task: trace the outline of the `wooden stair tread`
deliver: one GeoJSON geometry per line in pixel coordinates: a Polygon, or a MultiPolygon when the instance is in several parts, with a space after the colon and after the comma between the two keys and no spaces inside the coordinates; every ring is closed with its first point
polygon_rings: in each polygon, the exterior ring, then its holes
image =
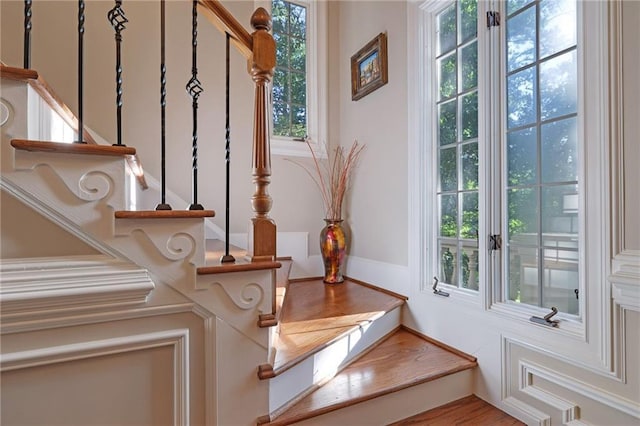
{"type": "Polygon", "coordinates": [[[405,328],[401,328],[347,367],[326,383],[294,405],[281,415],[268,424],[273,425],[287,425],[406,388],[433,380],[477,366],[475,358],[451,352],[436,342],[428,340],[405,328]]]}
{"type": "Polygon", "coordinates": [[[134,219],[143,219],[166,218],[172,219],[195,218],[199,218],[214,217],[216,213],[212,210],[152,210],[148,211],[115,211],[115,218],[134,219]]]}
{"type": "Polygon", "coordinates": [[[219,260],[225,251],[224,241],[217,240],[207,240],[205,243],[206,252],[205,257],[205,265],[197,268],[197,274],[201,275],[225,273],[253,271],[272,269],[281,269],[282,263],[276,260],[272,261],[251,262],[247,257],[245,251],[231,244],[229,253],[235,258],[234,262],[223,263],[219,260]]]}
{"type": "Polygon", "coordinates": [[[15,149],[36,152],[46,152],[68,154],[102,155],[107,156],[127,156],[136,154],[136,149],[132,147],[73,143],[66,143],[43,141],[39,141],[19,139],[13,139],[11,144],[15,149]]]}
{"type": "Polygon", "coordinates": [[[282,315],[280,323],[280,332],[274,343],[275,357],[272,367],[273,373],[277,375],[324,348],[340,337],[354,329],[371,322],[403,304],[405,300],[348,280],[341,284],[329,285],[323,283],[321,279],[315,279],[290,283],[282,309],[282,315]]]}
{"type": "Polygon", "coordinates": [[[474,395],[469,396],[394,423],[388,426],[399,426],[422,425],[439,426],[462,425],[485,426],[524,426],[525,424],[474,395]]]}

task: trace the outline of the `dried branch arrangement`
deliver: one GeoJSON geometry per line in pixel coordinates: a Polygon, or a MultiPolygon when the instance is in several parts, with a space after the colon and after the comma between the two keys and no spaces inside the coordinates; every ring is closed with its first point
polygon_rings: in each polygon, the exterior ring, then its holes
{"type": "Polygon", "coordinates": [[[347,153],[344,146],[339,146],[333,150],[333,152],[326,161],[318,158],[318,157],[312,146],[309,137],[305,141],[309,148],[312,156],[314,168],[312,169],[294,160],[288,160],[304,169],[317,186],[321,193],[325,209],[325,219],[330,220],[342,220],[342,207],[345,196],[349,186],[351,175],[358,162],[360,156],[365,146],[358,143],[357,139],[352,145],[347,153]]]}

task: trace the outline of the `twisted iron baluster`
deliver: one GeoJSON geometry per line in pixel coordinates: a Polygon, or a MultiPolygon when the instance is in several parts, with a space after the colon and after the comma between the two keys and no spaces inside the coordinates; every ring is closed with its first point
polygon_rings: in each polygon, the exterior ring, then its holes
{"type": "Polygon", "coordinates": [[[25,69],[29,69],[31,64],[31,38],[32,20],[32,0],[25,0],[24,3],[24,49],[23,64],[25,69]]]}
{"type": "Polygon", "coordinates": [[[122,96],[123,92],[122,87],[122,75],[121,54],[122,30],[126,29],[125,24],[129,22],[122,9],[122,0],[115,0],[115,7],[109,11],[107,17],[112,26],[115,31],[116,51],[116,95],[117,117],[117,144],[113,145],[123,146],[122,141],[122,96]]]}
{"type": "Polygon", "coordinates": [[[85,4],[84,0],[79,0],[78,5],[78,117],[77,140],[75,143],[85,143],[84,138],[83,109],[83,41],[85,29],[84,27],[85,21],[85,4]]]}
{"type": "Polygon", "coordinates": [[[161,58],[160,71],[160,77],[161,89],[160,93],[161,115],[161,203],[156,206],[156,210],[172,210],[171,206],[166,201],[166,164],[165,157],[166,135],[166,76],[165,53],[165,0],[161,0],[160,7],[161,58]]]}
{"type": "Polygon", "coordinates": [[[198,168],[198,147],[197,120],[198,98],[203,91],[203,87],[197,77],[197,0],[193,0],[192,13],[192,76],[186,86],[187,93],[192,97],[193,124],[192,141],[192,160],[193,178],[192,182],[193,190],[193,203],[189,206],[189,210],[204,210],[203,206],[198,204],[197,197],[198,192],[197,188],[198,168]]]}
{"type": "Polygon", "coordinates": [[[226,33],[226,99],[225,110],[226,114],[225,129],[225,138],[226,142],[225,151],[226,181],[226,207],[225,230],[225,254],[220,258],[221,262],[234,262],[235,258],[230,253],[230,244],[229,240],[230,226],[230,160],[231,153],[230,146],[231,141],[230,138],[230,37],[229,33],[226,33]]]}

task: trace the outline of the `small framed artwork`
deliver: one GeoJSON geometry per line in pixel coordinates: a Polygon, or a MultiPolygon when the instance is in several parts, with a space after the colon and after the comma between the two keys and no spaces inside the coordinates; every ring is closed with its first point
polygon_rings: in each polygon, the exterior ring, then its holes
{"type": "Polygon", "coordinates": [[[352,101],[356,101],[367,95],[382,86],[388,82],[387,42],[387,38],[385,33],[381,33],[368,43],[355,54],[351,58],[352,101]]]}

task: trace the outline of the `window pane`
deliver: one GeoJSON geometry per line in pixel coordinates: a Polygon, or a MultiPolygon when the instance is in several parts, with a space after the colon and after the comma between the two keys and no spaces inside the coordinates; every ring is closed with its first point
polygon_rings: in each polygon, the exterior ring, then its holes
{"type": "Polygon", "coordinates": [[[440,73],[440,99],[445,99],[457,94],[457,62],[455,53],[453,53],[439,60],[440,66],[439,65],[440,73]]]}
{"type": "Polygon", "coordinates": [[[573,118],[566,119],[546,124],[541,127],[542,151],[542,178],[544,182],[562,182],[577,181],[577,163],[578,159],[577,146],[577,121],[574,116],[573,118]]]}
{"type": "Polygon", "coordinates": [[[462,186],[464,190],[469,190],[478,189],[478,166],[479,162],[478,151],[478,146],[477,141],[473,143],[465,144],[462,148],[462,157],[461,155],[462,163],[461,165],[462,169],[462,177],[463,179],[462,186]]]}
{"type": "Polygon", "coordinates": [[[440,145],[445,145],[457,142],[457,127],[456,123],[457,119],[457,103],[455,99],[439,105],[438,109],[439,111],[439,137],[440,145]]]}
{"type": "Polygon", "coordinates": [[[463,43],[469,39],[475,37],[477,33],[477,0],[460,0],[460,12],[461,24],[460,22],[461,42],[463,43]]]}
{"type": "Polygon", "coordinates": [[[507,289],[507,294],[508,300],[526,304],[539,305],[538,264],[538,248],[528,247],[510,244],[508,248],[509,263],[508,267],[509,281],[507,289]]]}
{"type": "Polygon", "coordinates": [[[460,263],[460,267],[461,287],[473,290],[478,290],[479,286],[479,257],[478,244],[477,243],[465,243],[461,248],[460,263]]]}
{"type": "Polygon", "coordinates": [[[577,82],[576,51],[574,50],[541,63],[540,67],[541,117],[543,120],[567,114],[575,113],[577,109],[577,82]]]}
{"type": "Polygon", "coordinates": [[[577,35],[576,28],[576,4],[575,0],[546,0],[540,2],[540,57],[543,58],[547,56],[563,50],[576,44],[577,35]]]}
{"type": "Polygon", "coordinates": [[[553,237],[566,239],[571,237],[576,238],[578,231],[578,190],[577,185],[565,185],[546,187],[542,188],[542,226],[543,238],[553,238],[553,237]]]}
{"type": "Polygon", "coordinates": [[[534,188],[524,188],[522,189],[513,189],[508,191],[508,213],[509,221],[508,225],[509,239],[509,243],[516,242],[522,244],[536,245],[538,242],[538,210],[537,190],[534,188]]]}
{"type": "Polygon", "coordinates": [[[440,241],[439,245],[440,275],[442,281],[448,284],[457,285],[458,279],[456,271],[457,269],[457,244],[453,242],[440,241]]]}
{"type": "Polygon", "coordinates": [[[440,223],[440,236],[447,237],[457,238],[457,195],[439,195],[441,208],[440,223]]]}
{"type": "Polygon", "coordinates": [[[456,146],[440,150],[440,183],[441,191],[453,191],[457,190],[457,169],[456,165],[457,153],[456,146]]]}
{"type": "Polygon", "coordinates": [[[564,249],[557,247],[545,247],[543,251],[544,255],[542,292],[543,296],[543,306],[547,307],[556,306],[560,311],[576,315],[579,313],[579,306],[575,291],[579,288],[578,257],[578,251],[564,249]]]}
{"type": "Polygon", "coordinates": [[[306,68],[306,44],[304,39],[294,38],[296,37],[290,37],[290,65],[292,69],[297,70],[304,71],[306,68]]]}
{"type": "Polygon", "coordinates": [[[508,70],[512,71],[530,64],[536,60],[536,8],[532,7],[525,11],[508,20],[507,25],[507,56],[508,70]]]}
{"type": "Polygon", "coordinates": [[[532,127],[509,133],[507,138],[507,159],[508,181],[508,186],[518,186],[531,184],[536,182],[537,178],[537,132],[535,127],[532,127]]]}
{"type": "Polygon", "coordinates": [[[517,127],[533,123],[537,121],[536,95],[536,68],[532,67],[514,74],[508,77],[507,82],[508,126],[510,128],[517,127]]]}
{"type": "Polygon", "coordinates": [[[281,69],[277,68],[274,73],[273,82],[273,101],[279,103],[284,103],[289,101],[289,73],[281,69]]]}
{"type": "Polygon", "coordinates": [[[507,12],[509,15],[516,11],[520,9],[534,0],[507,0],[507,12]]]}
{"type": "Polygon", "coordinates": [[[456,18],[456,5],[453,4],[438,15],[438,55],[447,52],[456,46],[457,33],[456,18]]]}
{"type": "Polygon", "coordinates": [[[290,32],[292,36],[297,37],[302,39],[306,39],[306,7],[290,3],[290,32]]]}
{"type": "Polygon", "coordinates": [[[290,136],[301,138],[306,136],[306,107],[302,106],[294,106],[292,109],[292,127],[290,136]]]}
{"type": "Polygon", "coordinates": [[[274,32],[273,36],[277,46],[276,51],[276,63],[278,67],[282,67],[289,68],[289,58],[288,49],[289,37],[283,34],[278,33],[274,32]]]}
{"type": "Polygon", "coordinates": [[[306,105],[306,79],[304,74],[300,73],[291,73],[291,102],[297,104],[306,105]]]}
{"type": "Polygon", "coordinates": [[[282,0],[273,0],[272,5],[272,17],[273,33],[288,33],[289,31],[288,7],[288,3],[282,0]]]}
{"type": "Polygon", "coordinates": [[[477,64],[478,60],[477,51],[477,42],[474,42],[461,49],[461,61],[462,71],[461,69],[462,86],[461,90],[464,91],[471,89],[477,86],[477,64]]]}
{"type": "Polygon", "coordinates": [[[462,97],[462,140],[466,140],[478,137],[478,95],[477,91],[462,97]]]}
{"type": "Polygon", "coordinates": [[[290,136],[291,121],[290,116],[290,109],[288,104],[282,103],[273,103],[273,111],[274,133],[279,135],[286,136],[290,136]]]}
{"type": "Polygon", "coordinates": [[[461,238],[478,240],[478,192],[472,192],[470,193],[463,193],[463,213],[461,230],[460,234],[461,238]]]}

